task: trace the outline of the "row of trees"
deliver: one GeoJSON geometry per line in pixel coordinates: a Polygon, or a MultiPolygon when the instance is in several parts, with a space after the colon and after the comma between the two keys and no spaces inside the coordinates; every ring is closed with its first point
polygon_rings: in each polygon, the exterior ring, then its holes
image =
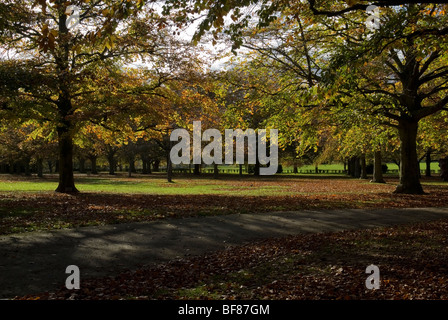
{"type": "MultiPolygon", "coordinates": [[[[381,162],[381,154],[399,152],[400,182],[395,192],[423,193],[419,178],[419,159],[446,152],[448,70],[446,4],[409,4],[398,7],[395,2],[382,2],[380,30],[372,31],[366,27],[366,1],[336,1],[331,3],[323,1],[180,1],[176,0],[154,1],[97,0],[93,1],[31,0],[7,1],[1,3],[0,45],[3,53],[0,62],[0,103],[4,140],[11,143],[10,135],[25,135],[34,148],[42,141],[42,149],[31,151],[37,162],[50,144],[58,146],[59,192],[76,192],[73,173],[74,149],[81,148],[86,154],[117,150],[126,146],[143,145],[147,148],[156,148],[167,158],[172,145],[169,139],[170,131],[180,127],[192,130],[193,120],[201,120],[204,129],[209,128],[275,128],[279,130],[280,146],[293,162],[303,158],[323,162],[338,158],[359,157],[362,161],[375,158],[377,173],[381,162]],[[199,41],[209,34],[213,36],[212,42],[231,47],[238,54],[222,72],[211,70],[211,59],[199,41]],[[184,28],[201,14],[205,15],[193,40],[199,45],[193,46],[176,36],[176,30],[184,28]],[[71,29],[66,26],[68,5],[77,5],[80,9],[80,25],[71,29]]],[[[124,151],[131,161],[138,152],[124,151]]],[[[149,151],[142,154],[147,167],[149,151]]]]}
{"type": "Polygon", "coordinates": [[[310,123],[312,133],[327,129],[332,122],[336,131],[345,135],[346,131],[358,127],[374,138],[368,146],[373,152],[381,149],[387,142],[382,139],[391,127],[399,139],[400,161],[400,182],[396,189],[398,193],[423,193],[419,178],[419,167],[417,151],[418,128],[429,116],[438,116],[441,121],[436,124],[435,140],[445,140],[446,114],[448,100],[447,27],[446,4],[422,4],[414,3],[397,6],[407,1],[380,1],[373,4],[381,6],[380,30],[370,30],[365,23],[369,17],[366,11],[369,1],[301,1],[262,2],[256,7],[258,20],[254,22],[251,5],[255,2],[212,1],[204,4],[199,0],[189,9],[196,13],[202,12],[207,16],[196,35],[198,39],[205,30],[211,29],[215,35],[224,30],[233,42],[233,49],[244,47],[259,55],[249,63],[265,77],[275,78],[274,83],[262,80],[260,86],[267,96],[274,97],[279,109],[284,108],[280,114],[281,120],[292,109],[293,126],[284,128],[285,133],[291,128],[292,135],[309,136],[302,133],[304,121],[310,123]],[[231,12],[233,21],[227,27],[222,17],[231,12]]]}

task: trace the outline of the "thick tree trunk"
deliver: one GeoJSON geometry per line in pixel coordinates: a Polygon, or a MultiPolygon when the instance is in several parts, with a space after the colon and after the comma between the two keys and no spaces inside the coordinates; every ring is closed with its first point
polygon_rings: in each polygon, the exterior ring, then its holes
{"type": "Polygon", "coordinates": [[[95,156],[90,156],[89,159],[91,163],[91,173],[94,174],[98,174],[97,167],[97,157],[95,156]]]}
{"type": "Polygon", "coordinates": [[[74,112],[70,93],[72,89],[71,84],[72,79],[70,73],[69,68],[71,60],[70,53],[69,37],[67,37],[68,31],[66,24],[67,15],[64,14],[63,11],[59,10],[59,35],[60,43],[58,57],[56,61],[58,72],[58,87],[59,95],[57,104],[58,114],[60,121],[57,127],[58,140],[59,158],[59,184],[55,192],[68,193],[80,192],[75,188],[73,166],[73,140],[72,133],[73,125],[70,119],[74,112]]]}
{"type": "Polygon", "coordinates": [[[11,159],[9,162],[9,172],[10,174],[14,174],[14,163],[11,159]]]}
{"type": "Polygon", "coordinates": [[[378,183],[385,183],[385,181],[383,177],[382,166],[382,155],[380,150],[374,152],[374,165],[373,178],[371,181],[371,182],[378,183]]]}
{"type": "Polygon", "coordinates": [[[43,159],[39,157],[37,159],[37,176],[41,178],[43,177],[43,159]]]}
{"type": "Polygon", "coordinates": [[[293,166],[293,173],[296,174],[298,173],[298,167],[296,162],[294,159],[293,166]]]}
{"type": "Polygon", "coordinates": [[[132,155],[128,157],[128,162],[129,166],[128,175],[130,177],[133,175],[131,174],[136,172],[135,167],[135,156],[132,155]]]}
{"type": "Polygon", "coordinates": [[[401,120],[399,124],[399,133],[401,145],[400,146],[400,180],[399,184],[396,188],[395,193],[414,194],[424,194],[423,189],[420,182],[419,175],[420,170],[416,150],[416,141],[418,129],[418,122],[412,121],[401,120]]]}
{"type": "Polygon", "coordinates": [[[146,161],[142,159],[142,174],[147,174],[148,172],[148,166],[147,161],[146,161]]]}
{"type": "Polygon", "coordinates": [[[31,176],[31,171],[30,164],[31,158],[26,158],[25,161],[24,165],[25,169],[25,175],[27,176],[31,176]]]}
{"type": "Polygon", "coordinates": [[[140,154],[140,157],[142,161],[142,174],[148,174],[150,169],[150,166],[149,157],[148,157],[144,154],[140,154]]]}
{"type": "Polygon", "coordinates": [[[360,178],[361,176],[361,166],[360,159],[359,157],[355,157],[354,160],[355,178],[360,178]]]}
{"type": "Polygon", "coordinates": [[[72,138],[69,131],[70,125],[65,122],[64,126],[60,126],[57,131],[58,132],[59,156],[59,184],[55,192],[66,193],[71,193],[80,192],[75,188],[73,169],[73,145],[72,138]]]}
{"type": "Polygon", "coordinates": [[[79,160],[79,171],[80,173],[84,173],[86,172],[85,169],[85,160],[86,162],[85,158],[81,157],[77,160],[79,160]]]}
{"type": "Polygon", "coordinates": [[[360,159],[361,163],[361,174],[360,179],[368,179],[366,169],[366,158],[365,154],[362,154],[360,159]]]}
{"type": "Polygon", "coordinates": [[[47,161],[47,162],[49,170],[49,173],[53,173],[53,162],[50,160],[47,161]]]}
{"type": "Polygon", "coordinates": [[[135,156],[131,156],[133,157],[129,158],[129,166],[130,170],[132,173],[136,173],[135,164],[135,156]]]}
{"type": "Polygon", "coordinates": [[[201,167],[200,166],[202,165],[198,164],[195,164],[194,167],[194,175],[200,175],[201,171],[201,167]]]}
{"type": "Polygon", "coordinates": [[[151,164],[152,166],[152,161],[150,160],[148,160],[147,163],[147,174],[151,174],[152,173],[151,164]]]}
{"type": "Polygon", "coordinates": [[[239,164],[239,176],[242,176],[243,174],[243,165],[241,164],[239,164]]]}
{"type": "Polygon", "coordinates": [[[216,164],[214,164],[214,179],[218,179],[219,175],[218,165],[216,164]]]}
{"type": "Polygon", "coordinates": [[[315,173],[318,174],[319,173],[319,169],[317,163],[315,166],[315,173]]]}
{"type": "Polygon", "coordinates": [[[170,156],[170,151],[167,152],[167,158],[166,156],[167,162],[167,181],[171,183],[172,181],[172,164],[170,156]]]}
{"type": "Polygon", "coordinates": [[[115,165],[116,167],[115,161],[114,154],[112,155],[108,155],[107,160],[108,158],[109,168],[109,175],[115,175],[115,165]]]}
{"type": "Polygon", "coordinates": [[[431,177],[431,151],[429,148],[428,151],[426,153],[426,172],[425,172],[427,177],[431,177]]]}
{"type": "Polygon", "coordinates": [[[260,176],[260,164],[258,160],[258,158],[257,158],[255,163],[254,166],[254,176],[260,176]]]}
{"type": "Polygon", "coordinates": [[[153,172],[159,172],[160,160],[155,160],[153,164],[153,172]]]}

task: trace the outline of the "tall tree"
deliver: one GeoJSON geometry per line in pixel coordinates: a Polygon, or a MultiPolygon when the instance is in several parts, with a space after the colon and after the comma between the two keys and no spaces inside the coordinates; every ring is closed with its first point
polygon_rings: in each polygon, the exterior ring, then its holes
{"type": "Polygon", "coordinates": [[[425,37],[416,33],[420,26],[439,25],[448,19],[441,8],[430,7],[419,5],[390,10],[384,14],[385,20],[380,31],[367,37],[356,37],[355,28],[348,34],[335,55],[332,73],[337,79],[335,82],[339,92],[349,96],[356,92],[361,94],[366,104],[357,109],[388,118],[387,124],[397,129],[400,137],[400,181],[395,193],[424,193],[419,180],[420,171],[417,152],[417,139],[419,122],[423,119],[439,112],[446,108],[448,101],[448,73],[446,47],[446,41],[440,42],[440,37],[429,36],[425,37]]]}
{"type": "Polygon", "coordinates": [[[0,87],[5,95],[10,97],[5,108],[16,109],[23,105],[20,100],[25,96],[31,100],[31,106],[35,113],[53,122],[57,128],[59,148],[59,184],[56,191],[65,193],[76,192],[73,173],[73,139],[76,129],[76,121],[82,114],[81,110],[84,102],[94,95],[94,89],[86,87],[85,83],[96,79],[98,69],[108,70],[112,62],[118,60],[131,62],[139,57],[163,55],[161,51],[169,49],[169,37],[163,32],[167,19],[160,19],[155,9],[145,5],[144,1],[108,0],[91,1],[37,0],[5,0],[0,5],[1,24],[0,33],[0,47],[9,54],[4,56],[0,64],[0,87]],[[74,5],[79,9],[79,16],[69,8],[74,5]],[[69,21],[77,18],[80,25],[72,25],[69,21]]]}

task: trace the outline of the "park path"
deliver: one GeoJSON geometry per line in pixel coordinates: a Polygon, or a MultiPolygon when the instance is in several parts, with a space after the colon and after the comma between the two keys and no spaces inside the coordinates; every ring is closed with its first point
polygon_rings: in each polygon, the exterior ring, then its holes
{"type": "Polygon", "coordinates": [[[88,277],[109,276],[130,269],[192,255],[201,254],[258,239],[307,233],[330,232],[352,229],[377,227],[448,218],[448,208],[414,208],[410,209],[376,209],[310,210],[295,212],[287,212],[200,217],[92,227],[46,232],[38,232],[0,236],[0,298],[7,298],[56,289],[64,285],[68,276],[65,272],[67,265],[76,265],[80,268],[81,280],[88,277]]]}

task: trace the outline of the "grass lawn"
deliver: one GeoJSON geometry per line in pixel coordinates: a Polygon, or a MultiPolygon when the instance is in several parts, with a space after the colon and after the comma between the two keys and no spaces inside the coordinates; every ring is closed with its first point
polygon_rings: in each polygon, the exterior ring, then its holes
{"type": "MultiPolygon", "coordinates": [[[[322,164],[318,166],[318,170],[344,170],[344,165],[341,163],[333,163],[331,164],[322,164]]],[[[303,172],[310,170],[314,172],[316,166],[312,165],[305,165],[297,168],[303,172]]],[[[437,174],[440,170],[438,162],[431,162],[430,168],[437,174]]],[[[399,168],[397,164],[393,163],[386,163],[388,170],[398,170],[399,168]]],[[[239,168],[236,166],[219,166],[220,169],[228,170],[231,169],[236,170],[239,168]]],[[[283,166],[284,172],[288,172],[292,173],[294,167],[290,166],[283,166]]],[[[420,161],[420,167],[421,171],[426,170],[426,163],[420,161]]],[[[212,169],[212,167],[206,169],[212,169]]]]}
{"type": "Polygon", "coordinates": [[[388,176],[386,184],[373,184],[365,180],[354,179],[339,175],[284,175],[261,177],[230,175],[222,175],[217,181],[209,175],[195,176],[187,174],[175,176],[174,183],[167,183],[163,174],[155,174],[148,176],[139,175],[129,178],[125,174],[111,177],[107,175],[93,176],[81,175],[76,177],[77,185],[81,193],[76,195],[58,194],[53,191],[57,185],[57,176],[50,176],[40,179],[35,177],[27,178],[22,176],[0,175],[0,234],[7,234],[31,231],[78,227],[83,226],[154,220],[168,218],[238,213],[249,213],[311,209],[395,207],[419,207],[446,206],[448,202],[448,185],[436,178],[422,178],[422,182],[428,194],[416,196],[410,195],[397,195],[392,193],[398,181],[396,177],[388,176]]]}

